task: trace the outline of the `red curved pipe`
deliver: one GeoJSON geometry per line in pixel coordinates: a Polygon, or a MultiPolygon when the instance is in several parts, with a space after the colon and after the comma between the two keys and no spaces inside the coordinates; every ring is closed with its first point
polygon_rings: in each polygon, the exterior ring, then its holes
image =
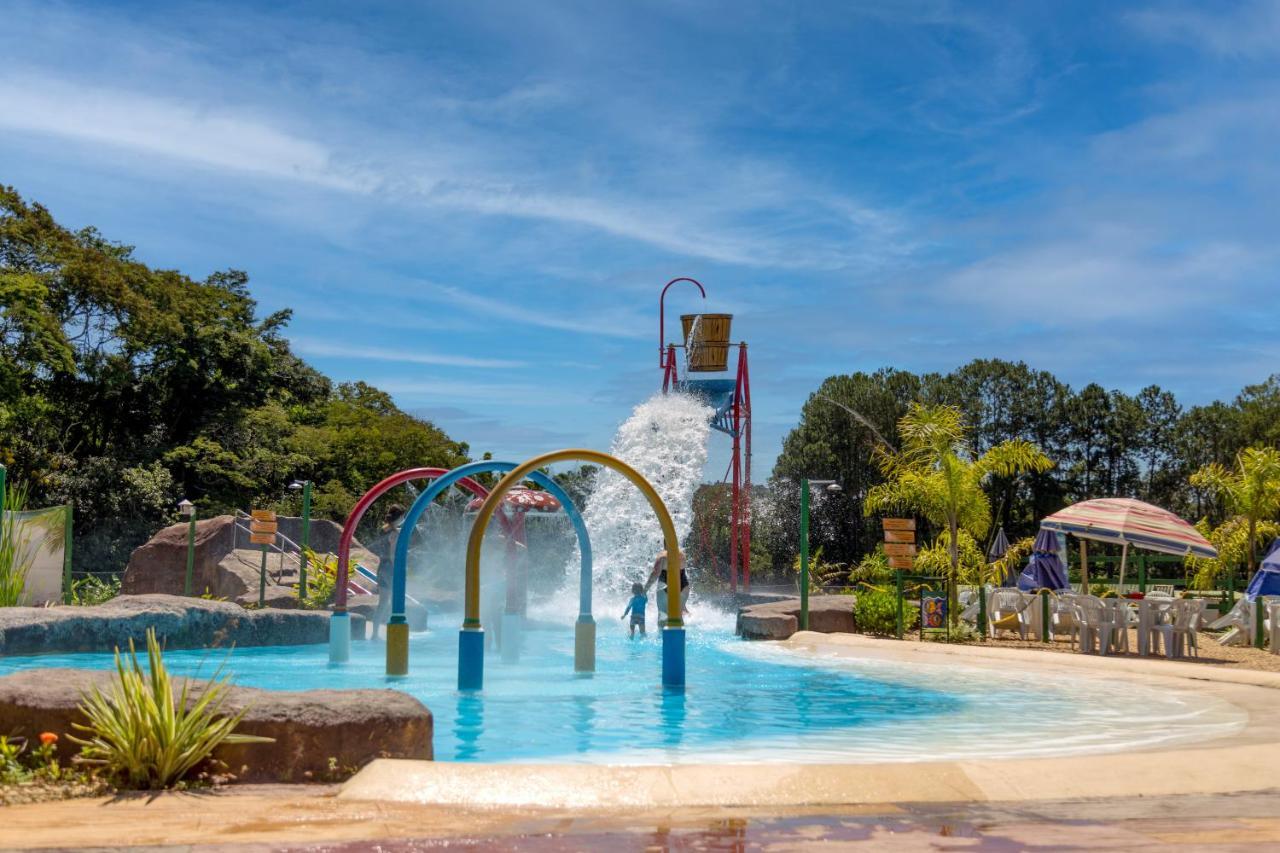
{"type": "Polygon", "coordinates": [[[664,301],[667,290],[674,284],[682,281],[691,283],[698,288],[704,300],[706,299],[705,289],[698,281],[687,277],[681,277],[670,280],[664,287],[660,295],[660,316],[659,339],[659,369],[665,369],[666,365],[664,357],[665,351],[665,320],[664,301]]]}
{"type": "MultiPolygon", "coordinates": [[[[393,488],[413,480],[435,479],[449,472],[446,468],[424,467],[403,470],[384,479],[369,490],[359,499],[344,523],[338,545],[337,578],[335,600],[335,612],[345,612],[347,600],[349,552],[355,530],[364,513],[380,497],[393,488]]],[[[469,478],[461,478],[456,484],[482,498],[488,496],[488,489],[469,478]]],[[[505,531],[509,532],[510,521],[503,513],[498,518],[505,531]]]]}

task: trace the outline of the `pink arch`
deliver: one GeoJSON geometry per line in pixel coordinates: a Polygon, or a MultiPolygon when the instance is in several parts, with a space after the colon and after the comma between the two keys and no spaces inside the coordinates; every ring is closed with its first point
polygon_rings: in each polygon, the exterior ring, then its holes
{"type": "MultiPolygon", "coordinates": [[[[364,513],[377,499],[395,487],[414,480],[429,480],[438,478],[449,472],[446,468],[424,467],[403,470],[380,481],[360,498],[345,521],[338,544],[337,562],[337,576],[335,596],[335,612],[346,612],[348,591],[348,570],[350,549],[356,528],[364,513]]],[[[471,479],[463,477],[456,484],[482,498],[488,496],[488,489],[471,479]]],[[[501,513],[498,518],[505,532],[510,532],[511,520],[501,513]]]]}

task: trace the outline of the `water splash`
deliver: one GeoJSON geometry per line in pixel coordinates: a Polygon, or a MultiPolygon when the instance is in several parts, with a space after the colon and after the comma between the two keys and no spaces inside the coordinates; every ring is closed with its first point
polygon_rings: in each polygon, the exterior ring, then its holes
{"type": "MultiPolygon", "coordinates": [[[[707,459],[707,446],[713,410],[699,399],[679,393],[658,394],[636,407],[630,417],[619,427],[611,446],[611,453],[633,467],[651,483],[666,505],[682,543],[690,531],[693,519],[692,501],[707,459]]],[[[596,594],[602,601],[625,595],[633,581],[643,581],[664,541],[654,512],[639,490],[618,473],[608,470],[601,472],[583,514],[592,542],[596,594]]]]}

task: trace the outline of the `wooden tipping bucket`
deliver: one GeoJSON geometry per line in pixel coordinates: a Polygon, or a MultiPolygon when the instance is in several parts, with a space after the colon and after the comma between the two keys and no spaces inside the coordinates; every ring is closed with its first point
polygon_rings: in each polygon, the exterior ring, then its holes
{"type": "Polygon", "coordinates": [[[681,316],[683,338],[688,347],[688,372],[721,372],[727,370],[732,318],[730,314],[689,314],[681,316]],[[697,320],[696,332],[693,328],[697,320]],[[693,338],[689,339],[692,331],[693,338]]]}

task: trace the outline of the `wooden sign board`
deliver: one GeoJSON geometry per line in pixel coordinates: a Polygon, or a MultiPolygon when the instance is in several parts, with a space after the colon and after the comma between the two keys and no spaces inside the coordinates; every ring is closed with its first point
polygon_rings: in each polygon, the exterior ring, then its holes
{"type": "Polygon", "coordinates": [[[275,512],[268,510],[252,510],[250,525],[250,544],[267,545],[274,544],[278,527],[275,512]]]}
{"type": "Polygon", "coordinates": [[[889,556],[914,556],[918,550],[914,544],[902,543],[886,543],[884,546],[884,552],[889,556]]]}
{"type": "Polygon", "coordinates": [[[890,568],[901,569],[909,569],[913,568],[914,562],[914,558],[910,556],[888,556],[888,563],[890,568]]]}
{"type": "Polygon", "coordinates": [[[882,521],[884,530],[888,531],[892,530],[897,531],[914,531],[916,528],[915,520],[910,518],[884,518],[882,521]]]}
{"type": "Polygon", "coordinates": [[[915,539],[915,535],[913,531],[906,531],[884,530],[884,538],[886,543],[914,543],[915,539]]]}

